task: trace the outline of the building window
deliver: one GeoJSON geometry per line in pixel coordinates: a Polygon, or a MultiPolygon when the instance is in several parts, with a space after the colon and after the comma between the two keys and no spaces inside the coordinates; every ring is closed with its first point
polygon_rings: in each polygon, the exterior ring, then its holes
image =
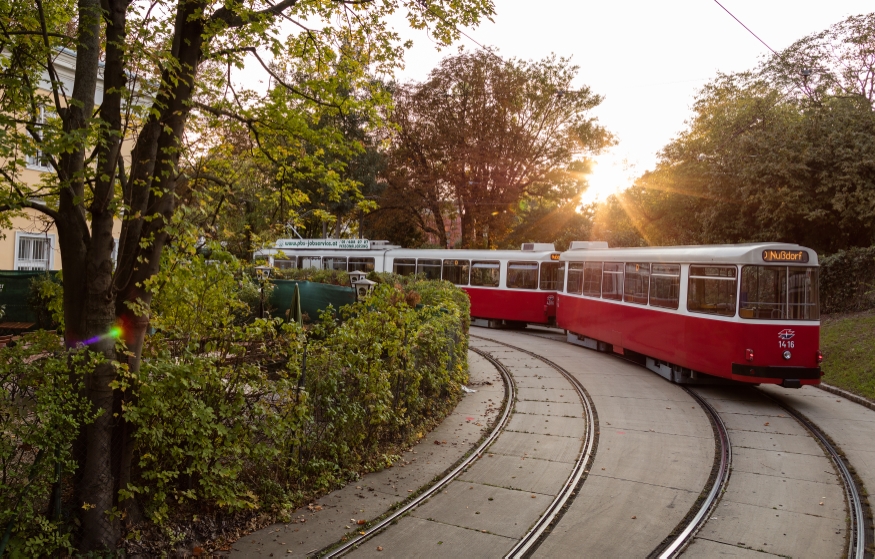
{"type": "Polygon", "coordinates": [[[53,257],[54,235],[41,235],[16,232],[14,266],[14,270],[51,270],[53,266],[53,257]]]}
{"type": "MultiPolygon", "coordinates": [[[[48,157],[42,150],[37,149],[36,153],[27,156],[26,160],[28,168],[43,171],[51,171],[51,166],[48,157]]],[[[47,118],[51,115],[45,106],[40,106],[34,120],[37,125],[37,129],[42,139],[45,140],[45,134],[47,118]]]]}

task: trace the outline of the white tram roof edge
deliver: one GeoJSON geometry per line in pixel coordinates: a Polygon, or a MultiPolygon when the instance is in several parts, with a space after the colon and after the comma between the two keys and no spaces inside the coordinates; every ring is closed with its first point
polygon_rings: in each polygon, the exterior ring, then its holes
{"type": "Polygon", "coordinates": [[[756,243],[725,245],[702,245],[611,248],[574,248],[562,253],[560,260],[567,261],[595,260],[600,261],[686,263],[764,264],[772,264],[810,266],[818,266],[818,256],[814,250],[796,244],[774,243],[756,243]],[[808,254],[808,261],[803,263],[798,256],[803,252],[808,254]]]}

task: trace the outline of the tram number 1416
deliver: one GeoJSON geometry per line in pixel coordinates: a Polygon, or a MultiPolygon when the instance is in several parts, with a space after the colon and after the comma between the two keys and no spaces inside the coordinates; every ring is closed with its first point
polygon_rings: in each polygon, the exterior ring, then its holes
{"type": "Polygon", "coordinates": [[[784,349],[792,349],[796,346],[794,341],[788,341],[780,340],[779,343],[779,348],[784,349]]]}

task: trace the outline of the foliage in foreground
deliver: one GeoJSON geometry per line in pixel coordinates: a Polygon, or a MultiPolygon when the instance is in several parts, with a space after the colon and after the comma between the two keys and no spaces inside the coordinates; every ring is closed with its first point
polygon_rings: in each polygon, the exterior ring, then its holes
{"type": "MultiPolygon", "coordinates": [[[[128,537],[128,553],[162,553],[183,542],[181,527],[194,516],[219,518],[248,513],[282,519],[308,498],[368,471],[390,465],[402,444],[414,441],[452,409],[467,377],[466,338],[469,310],[466,295],[448,283],[396,278],[379,284],[370,298],[337,311],[329,308],[309,331],[277,319],[238,323],[247,310],[236,300],[249,290],[232,262],[209,262],[197,257],[168,275],[174,290],[159,291],[155,307],[174,311],[155,320],[163,328],[148,338],[140,370],[120,370],[118,388],[124,393],[124,417],[134,441],[132,468],[119,500],[133,513],[116,519],[128,537]],[[206,300],[213,314],[210,329],[197,328],[206,300]],[[183,297],[179,293],[194,293],[216,284],[229,290],[211,292],[207,297],[183,297]]],[[[14,521],[14,550],[33,556],[76,549],[78,512],[69,491],[78,464],[73,443],[82,424],[91,420],[86,401],[80,396],[81,376],[67,376],[68,364],[91,353],[64,351],[59,338],[43,333],[16,347],[0,349],[4,443],[0,448],[0,463],[7,474],[0,497],[0,522],[14,521]],[[61,515],[56,512],[52,492],[58,463],[63,472],[61,515]]],[[[75,370],[88,370],[94,363],[82,363],[75,370]]]]}
{"type": "Polygon", "coordinates": [[[875,313],[870,311],[844,316],[826,317],[821,326],[821,348],[824,354],[824,361],[822,365],[824,373],[823,381],[875,401],[875,313]]]}

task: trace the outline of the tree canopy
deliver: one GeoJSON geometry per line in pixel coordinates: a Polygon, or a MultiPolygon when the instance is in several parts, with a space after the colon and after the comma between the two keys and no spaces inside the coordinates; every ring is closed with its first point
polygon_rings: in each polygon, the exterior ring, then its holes
{"type": "Polygon", "coordinates": [[[614,244],[667,244],[772,241],[796,242],[826,252],[875,243],[875,14],[851,17],[824,31],[801,39],[754,70],[735,74],[720,74],[698,93],[687,129],[662,150],[656,169],[641,176],[631,189],[613,198],[597,218],[597,230],[614,244]]]}
{"type": "Polygon", "coordinates": [[[447,221],[458,218],[461,225],[461,247],[493,248],[502,244],[516,224],[523,199],[571,200],[580,189],[580,176],[573,167],[611,143],[612,138],[590,113],[602,100],[587,87],[571,89],[578,69],[566,59],[553,56],[540,61],[504,60],[489,50],[446,57],[425,82],[396,86],[395,105],[389,119],[398,127],[388,154],[387,188],[379,200],[380,208],[368,222],[392,235],[398,223],[412,224],[419,232],[433,234],[445,248],[448,241],[447,221]]]}

